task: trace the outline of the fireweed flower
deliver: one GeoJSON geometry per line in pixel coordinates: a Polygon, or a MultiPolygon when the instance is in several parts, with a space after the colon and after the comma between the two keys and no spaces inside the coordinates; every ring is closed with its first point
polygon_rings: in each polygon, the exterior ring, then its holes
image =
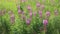
{"type": "Polygon", "coordinates": [[[44,29],[45,33],[46,31],[46,27],[48,23],[48,21],[49,20],[45,19],[43,21],[44,29]]]}
{"type": "Polygon", "coordinates": [[[39,14],[39,15],[42,19],[42,11],[40,9],[39,14]]]}
{"type": "Polygon", "coordinates": [[[46,19],[43,20],[43,25],[47,25],[48,24],[48,20],[46,19]]]}
{"type": "Polygon", "coordinates": [[[28,4],[27,8],[30,12],[31,9],[31,6],[29,5],[28,4]]]}
{"type": "Polygon", "coordinates": [[[18,14],[21,14],[21,10],[19,8],[18,10],[18,14]]]}
{"type": "Polygon", "coordinates": [[[26,22],[27,25],[30,25],[30,19],[27,19],[26,22]]]}
{"type": "Polygon", "coordinates": [[[36,4],[37,9],[39,6],[40,8],[40,3],[38,1],[36,4]]]}
{"type": "Polygon", "coordinates": [[[50,16],[50,12],[48,10],[46,13],[47,18],[48,17],[50,16]]]}

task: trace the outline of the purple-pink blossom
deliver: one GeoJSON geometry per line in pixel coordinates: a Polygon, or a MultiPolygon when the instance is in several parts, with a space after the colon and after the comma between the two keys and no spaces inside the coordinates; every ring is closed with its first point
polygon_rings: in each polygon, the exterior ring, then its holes
{"type": "Polygon", "coordinates": [[[51,16],[50,15],[50,11],[47,11],[46,14],[47,17],[51,16]]]}
{"type": "Polygon", "coordinates": [[[19,8],[18,13],[19,14],[21,14],[21,10],[19,8]]]}
{"type": "Polygon", "coordinates": [[[39,11],[39,15],[42,15],[42,11],[40,9],[39,11]]]}
{"type": "Polygon", "coordinates": [[[40,7],[40,3],[38,1],[36,4],[37,7],[40,7]]]}
{"type": "Polygon", "coordinates": [[[31,10],[31,6],[29,4],[27,7],[28,10],[31,10]]]}
{"type": "Polygon", "coordinates": [[[39,15],[42,19],[42,12],[43,11],[39,10],[39,15]]]}
{"type": "Polygon", "coordinates": [[[43,25],[47,25],[48,24],[48,20],[46,19],[43,20],[43,25]]]}
{"type": "Polygon", "coordinates": [[[30,19],[27,19],[26,22],[27,25],[30,25],[30,19]]]}

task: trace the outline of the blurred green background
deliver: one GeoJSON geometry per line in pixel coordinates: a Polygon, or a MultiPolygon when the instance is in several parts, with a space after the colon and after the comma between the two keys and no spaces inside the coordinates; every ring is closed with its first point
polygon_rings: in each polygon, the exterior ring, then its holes
{"type": "MultiPolygon", "coordinates": [[[[5,19],[7,21],[6,24],[4,25],[4,23],[3,23],[3,26],[0,27],[1,29],[0,29],[0,32],[1,34],[5,34],[6,31],[6,34],[9,34],[7,32],[9,32],[10,34],[23,34],[23,32],[26,32],[26,30],[28,30],[28,33],[30,31],[33,32],[33,31],[31,31],[31,28],[30,28],[32,26],[30,25],[30,27],[27,27],[25,31],[22,31],[23,30],[23,25],[19,19],[18,12],[17,12],[17,5],[20,4],[20,6],[23,8],[24,12],[26,12],[27,13],[27,8],[26,7],[27,5],[31,5],[33,12],[38,10],[36,9],[36,0],[28,0],[28,1],[21,3],[20,0],[0,0],[0,10],[6,9],[7,13],[4,16],[2,16],[2,21],[5,22],[5,19]],[[12,25],[10,24],[10,21],[9,21],[10,17],[9,17],[8,12],[9,10],[12,10],[14,12],[15,15],[15,22],[14,25],[12,25]],[[1,33],[2,30],[4,31],[1,33]],[[5,30],[5,29],[8,29],[8,30],[5,30]],[[7,25],[6,25],[7,24],[7,25]],[[7,27],[6,26],[7,26],[7,27]],[[10,31],[10,32],[9,32],[10,31]]],[[[60,25],[60,16],[58,16],[56,17],[54,16],[54,11],[56,9],[58,10],[59,15],[60,15],[60,0],[46,0],[44,1],[44,0],[38,0],[41,4],[44,4],[45,7],[45,9],[43,10],[43,16],[48,9],[51,12],[51,16],[49,17],[49,22],[50,24],[48,25],[48,33],[47,34],[60,34],[60,31],[58,27],[60,25]],[[55,28],[55,25],[54,25],[55,22],[57,22],[59,25],[56,25],[57,27],[55,28]],[[56,30],[59,30],[59,31],[56,30]],[[55,19],[55,18],[57,18],[55,19]],[[57,20],[59,20],[57,21],[57,20]],[[53,23],[51,24],[51,23],[53,23]],[[56,33],[56,32],[58,32],[56,33]],[[56,20],[56,21],[55,21],[56,20]],[[56,29],[57,28],[57,29],[56,29]],[[49,32],[50,31],[50,32],[49,32]]],[[[1,19],[1,16],[0,16],[0,19],[1,19]]],[[[41,34],[44,34],[44,33],[41,33],[41,34]]],[[[40,34],[39,32],[38,34],[40,34]]],[[[32,33],[29,33],[32,34],[32,33]]],[[[28,34],[26,33],[26,34],[28,34]]],[[[1,20],[0,20],[1,21],[1,20]]],[[[33,20],[34,21],[34,20],[33,20]]]]}

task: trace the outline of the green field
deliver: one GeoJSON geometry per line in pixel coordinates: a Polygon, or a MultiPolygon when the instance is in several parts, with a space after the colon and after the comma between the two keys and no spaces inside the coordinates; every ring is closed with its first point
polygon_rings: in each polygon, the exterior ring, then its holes
{"type": "MultiPolygon", "coordinates": [[[[0,34],[60,34],[60,0],[44,0],[46,1],[42,0],[28,0],[22,3],[20,0],[0,0],[0,10],[4,10],[5,9],[6,10],[6,14],[5,14],[2,16],[0,16],[0,34]],[[43,4],[44,5],[44,9],[42,11],[42,17],[43,15],[42,19],[38,18],[37,17],[40,17],[38,15],[40,14],[37,13],[36,17],[34,16],[33,14],[31,23],[28,27],[28,25],[26,25],[25,21],[22,20],[20,16],[22,15],[19,16],[17,6],[20,5],[20,6],[25,13],[26,18],[30,18],[29,17],[28,11],[29,12],[27,9],[27,6],[30,5],[32,9],[32,13],[36,12],[38,12],[38,10],[36,6],[36,3],[37,1],[40,2],[41,6],[43,4]],[[43,28],[44,28],[42,23],[44,18],[47,16],[45,16],[46,12],[46,11],[50,11],[51,16],[50,14],[48,21],[48,24],[46,28],[47,28],[47,32],[45,32],[43,28]],[[15,22],[12,24],[11,25],[10,18],[10,14],[9,16],[8,12],[11,11],[14,13],[15,18],[15,22]],[[58,11],[58,15],[56,16],[54,15],[54,11],[57,10],[58,11]],[[39,28],[42,27],[41,29],[43,30],[41,32],[39,28]]],[[[41,10],[43,8],[38,9],[41,10]]]]}

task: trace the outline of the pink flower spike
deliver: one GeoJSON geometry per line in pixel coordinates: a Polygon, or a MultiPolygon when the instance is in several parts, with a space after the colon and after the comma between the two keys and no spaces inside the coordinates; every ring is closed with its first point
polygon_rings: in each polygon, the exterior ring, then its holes
{"type": "Polygon", "coordinates": [[[30,25],[30,20],[28,18],[26,21],[27,26],[28,25],[30,25]]]}
{"type": "Polygon", "coordinates": [[[40,7],[40,3],[38,1],[36,4],[37,7],[40,7]]]}
{"type": "Polygon", "coordinates": [[[40,9],[39,14],[42,15],[42,11],[40,9]]]}
{"type": "Polygon", "coordinates": [[[31,6],[29,4],[27,7],[28,10],[31,10],[31,6]]]}
{"type": "Polygon", "coordinates": [[[40,18],[42,18],[42,11],[40,9],[39,14],[40,18]]]}
{"type": "Polygon", "coordinates": [[[48,20],[46,19],[43,20],[43,25],[47,25],[48,24],[48,20]]]}
{"type": "Polygon", "coordinates": [[[18,13],[19,14],[21,14],[21,10],[19,8],[18,13]]]}
{"type": "Polygon", "coordinates": [[[50,16],[50,12],[48,10],[46,13],[47,18],[48,17],[50,16]]]}
{"type": "Polygon", "coordinates": [[[22,12],[23,16],[25,14],[23,10],[22,12]]]}

